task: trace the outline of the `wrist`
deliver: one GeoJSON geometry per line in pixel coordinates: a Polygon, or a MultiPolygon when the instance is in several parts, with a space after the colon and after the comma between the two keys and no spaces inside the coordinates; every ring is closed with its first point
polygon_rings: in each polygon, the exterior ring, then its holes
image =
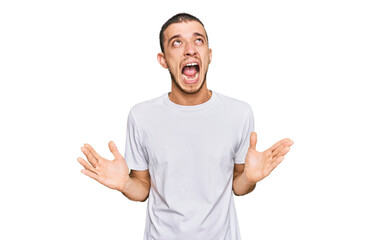
{"type": "Polygon", "coordinates": [[[243,175],[242,181],[246,184],[251,185],[256,185],[257,181],[252,180],[244,170],[243,175]]]}
{"type": "Polygon", "coordinates": [[[117,190],[123,193],[127,191],[127,188],[128,190],[130,186],[133,182],[133,179],[128,175],[126,179],[123,182],[123,183],[117,190]]]}

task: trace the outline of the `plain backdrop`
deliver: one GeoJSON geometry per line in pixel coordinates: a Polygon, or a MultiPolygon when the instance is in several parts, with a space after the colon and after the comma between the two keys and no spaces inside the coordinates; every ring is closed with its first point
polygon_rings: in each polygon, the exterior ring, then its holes
{"type": "Polygon", "coordinates": [[[371,239],[370,178],[370,124],[371,36],[371,10],[369,1],[337,1],[333,0],[289,1],[97,1],[70,0],[60,1],[14,1],[0,1],[0,152],[0,182],[1,186],[0,211],[0,239],[120,239],[139,240],[143,238],[147,202],[131,202],[119,192],[107,188],[81,173],[82,166],[76,161],[78,156],[84,157],[79,147],[88,142],[105,158],[114,159],[108,148],[108,142],[113,139],[123,155],[125,148],[126,124],[129,111],[134,104],[153,98],[170,91],[171,82],[168,72],[157,63],[156,56],[160,50],[158,36],[162,24],[176,13],[187,12],[196,16],[205,24],[213,54],[207,80],[208,88],[249,103],[253,108],[258,139],[257,149],[263,151],[282,138],[290,137],[295,143],[283,162],[249,194],[235,198],[242,240],[299,239],[371,239]]]}

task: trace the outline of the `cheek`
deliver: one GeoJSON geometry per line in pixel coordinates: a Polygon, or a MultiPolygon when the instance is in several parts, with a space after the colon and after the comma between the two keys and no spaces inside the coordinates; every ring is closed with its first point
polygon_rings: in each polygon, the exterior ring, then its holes
{"type": "Polygon", "coordinates": [[[203,62],[203,64],[209,64],[211,61],[211,55],[208,50],[209,49],[203,49],[198,52],[202,54],[200,54],[203,62]]]}
{"type": "Polygon", "coordinates": [[[206,71],[207,70],[209,65],[211,61],[210,57],[209,56],[205,56],[203,60],[203,66],[202,64],[203,71],[206,71]]]}
{"type": "Polygon", "coordinates": [[[172,71],[172,72],[176,73],[174,72],[179,70],[179,64],[178,62],[173,59],[175,58],[168,58],[167,61],[168,69],[169,67],[172,71]]]}
{"type": "Polygon", "coordinates": [[[179,70],[179,67],[175,64],[177,63],[171,62],[169,63],[168,64],[168,69],[174,74],[178,74],[179,70]]]}

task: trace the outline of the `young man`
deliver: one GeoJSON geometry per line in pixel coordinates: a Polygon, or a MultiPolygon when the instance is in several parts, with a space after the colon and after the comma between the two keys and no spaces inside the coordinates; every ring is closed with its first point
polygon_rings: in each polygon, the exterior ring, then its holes
{"type": "Polygon", "coordinates": [[[90,145],[85,144],[82,150],[90,164],[80,157],[78,161],[84,166],[83,173],[110,188],[120,191],[132,201],[144,201],[148,199],[144,240],[191,240],[239,240],[240,236],[233,195],[244,195],[252,191],[257,183],[266,177],[283,159],[293,143],[288,137],[278,142],[264,152],[256,151],[257,136],[254,131],[254,122],[253,113],[248,103],[226,96],[212,90],[207,89],[206,76],[212,57],[212,51],[208,45],[208,38],[202,22],[194,16],[183,13],[172,17],[163,26],[160,33],[161,52],[157,57],[161,66],[169,70],[172,84],[171,91],[153,99],[139,103],[131,108],[128,118],[125,157],[121,155],[113,142],[109,142],[109,147],[116,159],[110,161],[99,156],[90,145]]]}

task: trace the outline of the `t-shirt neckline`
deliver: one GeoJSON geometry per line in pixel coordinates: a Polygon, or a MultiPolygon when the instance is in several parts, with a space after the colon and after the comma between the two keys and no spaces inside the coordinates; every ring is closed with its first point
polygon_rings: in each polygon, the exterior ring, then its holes
{"type": "Polygon", "coordinates": [[[177,104],[171,101],[168,94],[170,93],[168,92],[167,92],[163,95],[164,103],[169,106],[176,109],[184,111],[194,111],[198,110],[203,109],[209,106],[213,103],[215,102],[216,96],[216,92],[210,89],[209,89],[212,93],[210,99],[203,103],[195,105],[189,105],[191,106],[177,104]]]}

